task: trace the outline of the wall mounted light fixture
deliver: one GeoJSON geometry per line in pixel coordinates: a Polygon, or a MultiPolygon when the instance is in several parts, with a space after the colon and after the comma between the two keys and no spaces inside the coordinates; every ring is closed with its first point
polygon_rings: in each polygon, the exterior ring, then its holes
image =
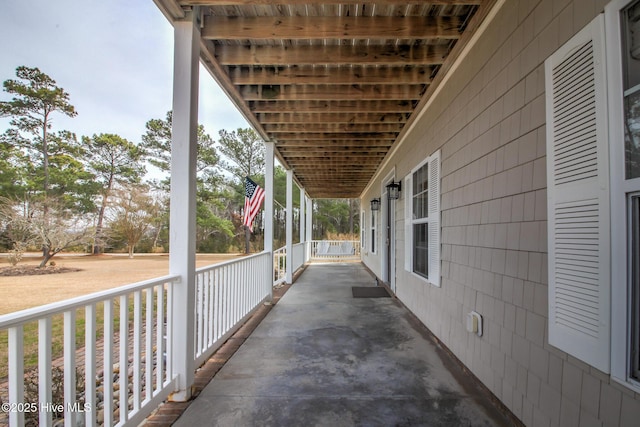
{"type": "Polygon", "coordinates": [[[396,182],[392,181],[391,183],[386,186],[388,195],[389,200],[396,200],[400,198],[401,186],[401,182],[396,182]]]}

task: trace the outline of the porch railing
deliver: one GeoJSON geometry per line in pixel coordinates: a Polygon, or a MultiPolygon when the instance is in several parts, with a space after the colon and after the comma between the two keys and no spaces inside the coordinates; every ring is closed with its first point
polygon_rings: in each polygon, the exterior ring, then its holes
{"type": "Polygon", "coordinates": [[[336,262],[356,260],[360,260],[360,241],[356,240],[352,241],[322,240],[314,240],[309,243],[311,244],[310,257],[312,261],[331,261],[336,262]]]}
{"type": "MultiPolygon", "coordinates": [[[[8,403],[8,419],[11,426],[21,426],[28,422],[50,427],[54,418],[64,417],[65,425],[138,425],[176,389],[176,374],[172,366],[173,322],[174,295],[181,283],[177,274],[163,277],[0,316],[0,332],[6,331],[8,338],[8,403]],[[25,370],[25,343],[37,347],[37,370],[25,370]],[[58,358],[51,348],[62,348],[63,358],[58,358]],[[62,381],[63,397],[53,393],[62,381]]],[[[273,252],[273,265],[270,253],[266,252],[196,270],[194,326],[194,363],[197,368],[217,349],[270,294],[271,286],[284,281],[287,259],[286,248],[273,252]],[[270,281],[269,272],[275,269],[274,280],[270,281]]],[[[295,244],[290,259],[295,271],[305,263],[305,243],[295,244]]],[[[6,414],[0,413],[0,423],[6,422],[6,414]]],[[[317,254],[317,245],[311,245],[311,252],[317,254]]],[[[359,247],[352,255],[359,254],[359,247]]]]}
{"type": "Polygon", "coordinates": [[[290,258],[293,270],[291,271],[295,272],[303,266],[305,262],[305,243],[298,243],[293,245],[291,257],[289,257],[286,250],[286,245],[274,251],[274,285],[277,285],[286,282],[286,275],[287,263],[290,258]]]}
{"type": "Polygon", "coordinates": [[[0,331],[8,330],[8,384],[9,402],[6,406],[11,427],[25,424],[25,414],[33,423],[38,417],[40,426],[52,425],[53,415],[64,416],[65,426],[75,426],[78,417],[85,418],[84,425],[137,425],[173,391],[175,377],[171,364],[172,301],[174,290],[178,284],[177,275],[158,278],[6,315],[0,317],[0,331]],[[31,335],[37,335],[38,363],[36,386],[25,387],[24,351],[25,335],[31,343],[31,335]],[[52,359],[52,343],[62,337],[63,363],[52,359]],[[62,375],[63,396],[53,395],[52,391],[59,387],[60,371],[62,375]],[[100,328],[104,339],[96,340],[100,328]]]}
{"type": "Polygon", "coordinates": [[[274,286],[285,282],[286,278],[286,271],[287,259],[286,246],[284,246],[274,251],[273,257],[274,267],[274,286]]]}
{"type": "Polygon", "coordinates": [[[272,284],[269,280],[268,272],[270,267],[271,257],[268,251],[255,255],[198,269],[196,273],[196,332],[195,346],[196,366],[200,366],[233,333],[256,308],[269,297],[272,284]]]}
{"type": "Polygon", "coordinates": [[[295,272],[304,265],[305,259],[305,243],[299,243],[293,245],[292,254],[292,262],[293,272],[295,272]]]}

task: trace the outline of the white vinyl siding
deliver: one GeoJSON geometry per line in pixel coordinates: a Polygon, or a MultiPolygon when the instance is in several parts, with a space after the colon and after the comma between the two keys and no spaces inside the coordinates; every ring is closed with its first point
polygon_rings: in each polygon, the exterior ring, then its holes
{"type": "Polygon", "coordinates": [[[551,56],[546,62],[547,152],[549,272],[549,343],[604,372],[610,372],[610,268],[608,149],[604,41],[604,19],[600,16],[551,56]]]}
{"type": "Polygon", "coordinates": [[[438,151],[428,158],[421,164],[412,170],[410,174],[404,179],[405,197],[405,269],[427,280],[436,286],[440,286],[440,152],[438,151]]]}

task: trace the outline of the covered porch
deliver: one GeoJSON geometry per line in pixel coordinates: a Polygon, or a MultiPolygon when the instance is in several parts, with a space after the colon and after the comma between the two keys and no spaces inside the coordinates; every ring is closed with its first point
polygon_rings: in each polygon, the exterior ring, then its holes
{"type": "MultiPolygon", "coordinates": [[[[69,427],[84,419],[85,425],[138,425],[165,400],[190,402],[197,369],[261,306],[273,300],[273,283],[292,283],[295,269],[319,255],[326,261],[345,256],[364,259],[364,235],[349,247],[336,249],[311,241],[311,206],[313,198],[359,198],[364,206],[371,202],[363,197],[402,140],[416,125],[435,92],[495,4],[495,0],[354,2],[333,0],[317,5],[301,0],[279,3],[266,0],[154,0],[175,29],[175,49],[171,179],[170,275],[161,278],[0,318],[0,328],[9,330],[9,401],[15,405],[25,401],[23,338],[25,324],[38,322],[39,348],[38,408],[40,425],[53,425],[52,415],[43,406],[51,401],[51,316],[64,316],[64,421],[69,427]],[[199,64],[213,76],[265,141],[265,251],[233,263],[195,269],[195,210],[199,64]],[[274,164],[276,159],[287,169],[287,245],[280,250],[273,247],[274,164]],[[301,187],[300,243],[293,245],[292,185],[301,187]],[[103,354],[95,352],[96,331],[120,338],[116,346],[106,340],[103,354]],[[76,315],[80,309],[87,320],[84,337],[76,337],[76,315]],[[98,386],[94,380],[99,372],[115,379],[98,386]],[[84,373],[82,391],[77,386],[76,371],[84,373]]],[[[201,425],[218,419],[221,425],[286,424],[425,424],[504,425],[508,424],[444,354],[407,310],[394,299],[352,299],[351,286],[375,286],[376,278],[358,264],[312,265],[214,381],[198,397],[177,425],[201,425]]],[[[385,191],[399,179],[392,173],[375,196],[382,198],[381,218],[370,222],[369,238],[376,243],[382,279],[394,286],[396,262],[395,209],[402,206],[385,191]]],[[[10,425],[25,425],[25,413],[9,413],[10,425]]]]}
{"type": "MultiPolygon", "coordinates": [[[[351,287],[376,287],[376,280],[361,263],[311,264],[252,333],[178,419],[174,426],[215,425],[223,426],[242,425],[284,426],[291,425],[330,425],[334,426],[377,425],[499,426],[512,424],[489,400],[489,396],[434,340],[428,331],[394,298],[354,298],[351,287]]],[[[148,425],[153,426],[168,422],[166,417],[150,417],[148,425]]]]}

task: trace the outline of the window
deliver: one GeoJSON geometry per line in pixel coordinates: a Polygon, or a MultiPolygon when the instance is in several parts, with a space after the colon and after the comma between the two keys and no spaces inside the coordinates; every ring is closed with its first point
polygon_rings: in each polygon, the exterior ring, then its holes
{"type": "Polygon", "coordinates": [[[609,88],[609,106],[611,169],[612,261],[612,308],[612,326],[611,377],[640,393],[640,0],[614,0],[605,8],[609,88]]]}
{"type": "Polygon", "coordinates": [[[629,296],[630,300],[629,351],[629,376],[635,380],[640,382],[640,223],[640,186],[637,181],[640,176],[640,0],[636,0],[621,10],[620,15],[620,22],[622,29],[621,51],[622,61],[622,85],[623,101],[625,178],[627,190],[637,190],[631,193],[626,193],[628,249],[627,262],[629,296]]]}
{"type": "Polygon", "coordinates": [[[405,179],[405,187],[408,193],[405,198],[405,269],[425,279],[435,285],[439,286],[440,280],[440,211],[439,203],[440,197],[440,164],[440,153],[436,152],[413,170],[405,179]]]}
{"type": "Polygon", "coordinates": [[[611,238],[611,305],[611,378],[640,393],[640,0],[614,0],[605,7],[607,55],[609,138],[611,158],[611,213],[612,217],[611,238]]]}
{"type": "Polygon", "coordinates": [[[625,179],[632,179],[640,177],[640,1],[636,1],[623,10],[621,14],[621,21],[623,37],[622,42],[624,111],[625,147],[625,179]]]}
{"type": "Polygon", "coordinates": [[[429,211],[428,207],[429,195],[429,185],[428,162],[412,174],[412,216],[413,238],[413,272],[428,279],[428,240],[429,211]]]}
{"type": "Polygon", "coordinates": [[[373,210],[371,210],[371,227],[370,231],[371,235],[371,244],[370,242],[371,248],[370,246],[371,253],[375,254],[377,249],[376,246],[376,241],[377,233],[376,229],[377,223],[377,212],[373,210]]]}
{"type": "Polygon", "coordinates": [[[548,206],[549,254],[549,343],[604,372],[611,372],[611,378],[640,393],[640,0],[613,0],[606,6],[604,17],[600,16],[563,46],[546,61],[548,206]]]}
{"type": "Polygon", "coordinates": [[[636,380],[640,380],[640,193],[635,193],[628,196],[628,203],[629,209],[628,214],[629,222],[628,226],[629,230],[630,247],[629,268],[630,281],[629,285],[630,289],[631,306],[630,349],[630,361],[629,365],[631,377],[636,380]]]}

